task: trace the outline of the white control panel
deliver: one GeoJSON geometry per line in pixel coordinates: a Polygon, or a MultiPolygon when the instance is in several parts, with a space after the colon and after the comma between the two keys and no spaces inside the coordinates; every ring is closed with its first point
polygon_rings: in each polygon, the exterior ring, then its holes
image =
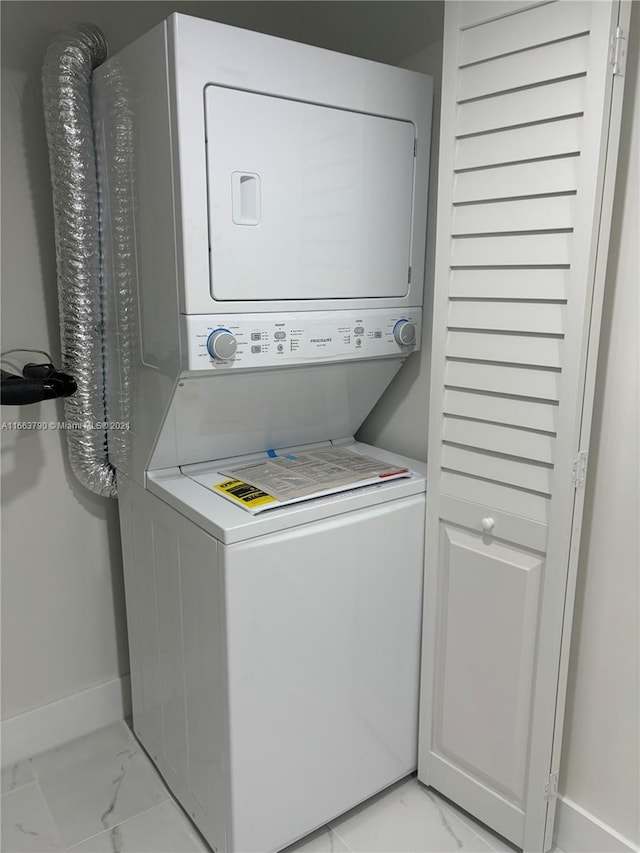
{"type": "Polygon", "coordinates": [[[236,314],[232,315],[182,315],[185,345],[188,371],[243,369],[252,369],[317,362],[400,356],[405,357],[420,347],[422,311],[419,307],[400,312],[396,309],[367,309],[356,311],[236,314]]]}

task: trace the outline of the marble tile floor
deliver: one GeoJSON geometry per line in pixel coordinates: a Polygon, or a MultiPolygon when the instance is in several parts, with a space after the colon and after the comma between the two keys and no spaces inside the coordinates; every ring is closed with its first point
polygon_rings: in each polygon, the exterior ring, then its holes
{"type": "MultiPolygon", "coordinates": [[[[118,722],[64,745],[2,769],[1,824],[1,851],[8,853],[72,850],[86,853],[207,853],[209,848],[174,800],[125,723],[118,722]]],[[[511,853],[515,849],[422,785],[411,776],[290,847],[285,853],[481,853],[488,851],[511,853]]]]}

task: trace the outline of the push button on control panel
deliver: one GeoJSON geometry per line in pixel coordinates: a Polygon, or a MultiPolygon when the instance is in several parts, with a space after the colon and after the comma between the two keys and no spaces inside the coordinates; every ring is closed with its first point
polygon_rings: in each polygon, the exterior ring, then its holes
{"type": "Polygon", "coordinates": [[[354,328],[354,334],[357,335],[363,335],[365,330],[362,326],[358,326],[354,328]]]}
{"type": "Polygon", "coordinates": [[[261,333],[259,332],[252,332],[251,335],[251,340],[254,341],[260,341],[261,339],[261,333]]]}
{"type": "Polygon", "coordinates": [[[286,337],[286,332],[282,331],[276,331],[274,334],[274,339],[277,340],[284,340],[286,337]]]}
{"type": "Polygon", "coordinates": [[[251,352],[254,353],[259,353],[263,350],[262,349],[261,345],[252,345],[251,348],[251,352]]]}

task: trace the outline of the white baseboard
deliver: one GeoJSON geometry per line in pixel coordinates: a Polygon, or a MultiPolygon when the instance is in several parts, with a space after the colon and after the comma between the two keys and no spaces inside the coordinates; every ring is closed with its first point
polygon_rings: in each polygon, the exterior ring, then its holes
{"type": "Polygon", "coordinates": [[[2,721],[1,726],[1,765],[11,764],[66,742],[130,715],[131,710],[130,677],[126,675],[2,721]]]}
{"type": "Polygon", "coordinates": [[[639,847],[609,826],[566,797],[559,796],[557,803],[554,834],[554,843],[566,853],[639,853],[639,847]]]}

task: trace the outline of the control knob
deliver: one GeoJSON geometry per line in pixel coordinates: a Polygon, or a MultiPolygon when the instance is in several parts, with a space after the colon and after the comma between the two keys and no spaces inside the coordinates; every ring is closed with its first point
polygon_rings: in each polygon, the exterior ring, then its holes
{"type": "Polygon", "coordinates": [[[207,340],[207,348],[210,355],[215,361],[223,361],[232,359],[236,352],[237,348],[237,341],[233,333],[224,328],[218,328],[211,332],[207,340]]]}
{"type": "Polygon", "coordinates": [[[406,319],[401,319],[394,325],[393,334],[395,340],[399,345],[408,346],[415,343],[416,331],[415,325],[406,319]]]}

